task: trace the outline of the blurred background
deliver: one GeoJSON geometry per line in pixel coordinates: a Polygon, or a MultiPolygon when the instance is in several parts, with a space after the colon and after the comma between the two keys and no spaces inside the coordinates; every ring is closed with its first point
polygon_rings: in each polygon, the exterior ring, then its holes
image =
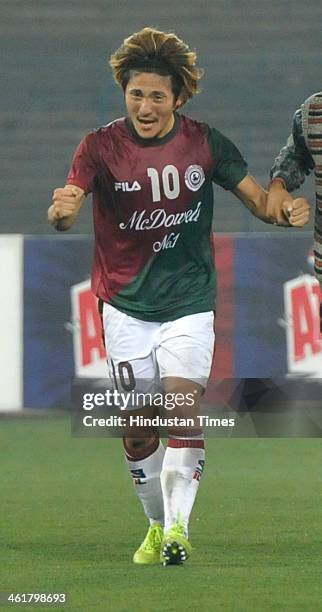
{"type": "MultiPolygon", "coordinates": [[[[105,359],[99,341],[98,324],[89,286],[92,252],[92,218],[90,197],[72,231],[59,236],[47,222],[47,211],[54,188],[64,184],[75,148],[87,132],[124,114],[122,91],[114,84],[107,59],[127,36],[147,25],[175,32],[198,51],[199,65],[205,69],[201,93],[185,106],[184,112],[219,129],[237,145],[248,162],[250,171],[265,187],[268,183],[270,166],[290,132],[294,112],[307,97],[322,88],[321,31],[322,5],[319,0],[308,2],[267,0],[188,0],[184,3],[136,1],[64,0],[1,0],[0,48],[2,63],[2,93],[0,105],[1,137],[0,279],[2,292],[0,313],[3,345],[0,361],[0,369],[3,386],[11,389],[2,400],[2,407],[66,405],[72,376],[105,375],[105,359]]],[[[312,276],[312,238],[313,216],[305,231],[295,231],[269,226],[252,217],[237,199],[215,186],[214,224],[219,282],[216,373],[220,377],[270,376],[304,372],[314,376],[321,371],[321,343],[318,336],[318,291],[312,276]]],[[[314,179],[308,178],[302,191],[314,204],[314,179]]]]}
{"type": "MultiPolygon", "coordinates": [[[[2,195],[0,226],[2,232],[19,232],[31,234],[53,233],[46,223],[46,211],[54,187],[63,185],[75,147],[87,132],[124,114],[122,94],[114,83],[107,62],[109,56],[128,35],[147,25],[175,32],[197,50],[200,64],[205,70],[201,93],[185,107],[184,112],[219,129],[236,143],[248,162],[250,171],[263,185],[267,184],[272,161],[289,134],[293,113],[306,97],[322,88],[321,34],[322,6],[320,0],[282,2],[275,0],[188,0],[181,4],[168,0],[157,2],[121,0],[116,3],[108,0],[41,0],[2,0],[0,49],[3,67],[0,115],[2,134],[0,154],[2,195]]],[[[218,188],[216,194],[214,226],[218,232],[243,231],[267,231],[267,227],[249,215],[240,204],[218,188]]],[[[91,231],[91,212],[88,204],[73,232],[82,233],[91,231]]],[[[311,182],[303,191],[312,197],[311,182]]]]}

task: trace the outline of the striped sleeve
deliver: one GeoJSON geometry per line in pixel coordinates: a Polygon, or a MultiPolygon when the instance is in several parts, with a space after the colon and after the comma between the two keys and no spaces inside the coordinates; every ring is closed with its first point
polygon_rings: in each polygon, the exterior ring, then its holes
{"type": "Polygon", "coordinates": [[[303,105],[303,116],[302,120],[304,135],[309,150],[315,164],[314,174],[315,178],[316,201],[314,233],[314,268],[316,277],[320,284],[322,291],[322,91],[310,97],[303,105]]]}

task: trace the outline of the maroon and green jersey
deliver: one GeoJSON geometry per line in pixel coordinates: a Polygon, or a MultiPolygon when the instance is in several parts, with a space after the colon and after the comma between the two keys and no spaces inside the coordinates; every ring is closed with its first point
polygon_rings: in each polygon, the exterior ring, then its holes
{"type": "Polygon", "coordinates": [[[67,182],[93,194],[93,207],[95,238],[95,253],[92,277],[92,290],[98,297],[131,316],[144,320],[164,322],[187,315],[215,309],[216,280],[212,246],[213,182],[231,191],[247,174],[246,164],[237,148],[218,131],[182,115],[175,114],[175,121],[172,131],[162,138],[143,139],[138,136],[129,120],[125,118],[119,119],[87,135],[76,150],[67,182]]]}

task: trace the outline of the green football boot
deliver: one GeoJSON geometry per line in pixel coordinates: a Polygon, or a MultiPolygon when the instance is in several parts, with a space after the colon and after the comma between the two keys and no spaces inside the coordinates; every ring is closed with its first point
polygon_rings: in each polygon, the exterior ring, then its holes
{"type": "Polygon", "coordinates": [[[183,524],[178,520],[166,533],[162,541],[160,558],[164,566],[171,565],[179,565],[186,561],[191,554],[192,550],[192,547],[188,540],[185,536],[183,524]]]}
{"type": "Polygon", "coordinates": [[[159,523],[155,523],[149,527],[147,534],[144,540],[137,551],[134,554],[133,558],[133,562],[137,564],[159,564],[160,560],[161,544],[163,536],[163,528],[159,523]]]}

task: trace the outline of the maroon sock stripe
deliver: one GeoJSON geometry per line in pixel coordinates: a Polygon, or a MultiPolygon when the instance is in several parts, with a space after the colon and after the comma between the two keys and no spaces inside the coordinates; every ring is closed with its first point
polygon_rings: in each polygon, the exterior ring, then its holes
{"type": "Polygon", "coordinates": [[[146,459],[156,451],[159,445],[159,436],[155,436],[151,443],[148,447],[142,449],[140,448],[136,449],[130,448],[127,444],[126,438],[123,438],[123,444],[126,456],[129,461],[137,461],[146,459]]]}
{"type": "Polygon", "coordinates": [[[204,448],[204,440],[202,439],[180,439],[171,437],[168,442],[168,447],[173,448],[204,448]]]}

